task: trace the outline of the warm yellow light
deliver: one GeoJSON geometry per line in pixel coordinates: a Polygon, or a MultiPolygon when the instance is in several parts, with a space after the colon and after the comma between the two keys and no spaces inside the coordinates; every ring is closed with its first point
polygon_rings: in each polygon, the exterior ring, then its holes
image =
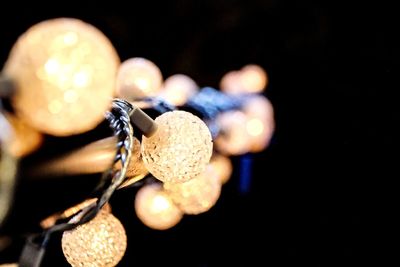
{"type": "Polygon", "coordinates": [[[1,264],[0,267],[18,267],[18,264],[14,263],[15,264],[1,264]]]}
{"type": "Polygon", "coordinates": [[[221,130],[218,136],[215,141],[215,144],[218,150],[224,154],[229,155],[238,155],[243,154],[248,152],[250,148],[249,135],[246,129],[247,118],[243,112],[239,111],[230,111],[220,114],[217,118],[217,123],[221,130]]]}
{"type": "Polygon", "coordinates": [[[260,119],[254,118],[252,118],[247,121],[246,126],[247,132],[252,136],[258,136],[263,133],[264,127],[264,126],[260,119]]]}
{"type": "Polygon", "coordinates": [[[274,114],[273,107],[269,100],[263,96],[254,96],[247,100],[243,109],[247,117],[246,129],[249,135],[250,149],[251,152],[257,152],[261,151],[267,147],[272,137],[275,127],[274,114]]]}
{"type": "Polygon", "coordinates": [[[183,182],[191,179],[203,172],[209,162],[212,152],[213,145],[210,131],[204,122],[189,112],[181,111],[172,111],[163,114],[155,119],[158,128],[154,135],[148,138],[143,135],[142,146],[142,154],[145,165],[149,171],[158,179],[165,182],[183,182]]]}
{"type": "Polygon", "coordinates": [[[221,184],[225,184],[230,178],[233,170],[233,167],[231,161],[228,157],[218,154],[214,153],[210,161],[210,164],[214,170],[214,171],[216,175],[220,181],[221,184]]]}
{"type": "Polygon", "coordinates": [[[64,232],[62,239],[62,248],[64,255],[69,263],[74,267],[94,267],[92,266],[112,267],[116,266],[123,256],[124,256],[127,244],[127,237],[123,226],[119,220],[110,213],[102,209],[97,216],[92,220],[85,224],[80,226],[73,230],[64,232]]]}
{"type": "Polygon", "coordinates": [[[257,65],[245,65],[240,71],[240,81],[242,88],[242,93],[258,93],[263,91],[266,87],[268,82],[268,78],[267,74],[264,69],[257,65]]]}
{"type": "Polygon", "coordinates": [[[198,90],[198,86],[193,79],[188,76],[181,74],[177,74],[171,76],[165,80],[163,87],[160,93],[161,97],[168,101],[170,103],[176,106],[180,106],[186,103],[189,98],[196,94],[198,90]]]}
{"type": "Polygon", "coordinates": [[[240,78],[241,72],[239,71],[230,71],[223,76],[220,82],[220,88],[223,92],[231,94],[237,94],[242,92],[242,86],[240,78]]]}
{"type": "Polygon", "coordinates": [[[175,205],[164,190],[161,185],[157,184],[151,184],[143,187],[139,190],[136,196],[135,203],[135,210],[138,217],[145,225],[151,228],[158,230],[165,230],[170,228],[176,225],[180,221],[182,217],[182,213],[175,205]]]}
{"type": "Polygon", "coordinates": [[[7,119],[10,123],[13,130],[13,134],[8,145],[9,153],[15,157],[22,157],[27,155],[39,148],[43,140],[43,136],[38,132],[34,129],[12,114],[6,113],[5,115],[7,119]]]}
{"type": "Polygon", "coordinates": [[[154,96],[158,93],[161,88],[162,82],[162,75],[160,69],[152,62],[146,59],[142,58],[132,58],[123,62],[120,67],[118,71],[116,88],[118,97],[126,99],[130,101],[137,100],[145,97],[154,96]]]}
{"type": "Polygon", "coordinates": [[[214,171],[210,165],[205,172],[193,179],[183,183],[165,183],[164,187],[173,201],[184,213],[189,214],[199,214],[207,211],[214,206],[218,199],[220,195],[221,191],[221,184],[214,171]]]}
{"type": "Polygon", "coordinates": [[[4,73],[14,79],[18,86],[17,92],[13,100],[13,104],[18,114],[26,123],[43,132],[54,135],[63,136],[81,133],[93,128],[104,119],[104,113],[109,107],[113,96],[117,69],[119,62],[118,55],[109,40],[96,28],[79,20],[62,18],[45,21],[35,25],[22,35],[15,44],[4,67],[4,73]]]}

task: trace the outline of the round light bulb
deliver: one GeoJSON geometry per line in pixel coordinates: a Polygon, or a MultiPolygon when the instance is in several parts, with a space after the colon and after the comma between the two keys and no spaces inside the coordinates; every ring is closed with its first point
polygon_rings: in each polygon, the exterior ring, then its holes
{"type": "Polygon", "coordinates": [[[250,148],[249,135],[247,131],[245,126],[247,122],[247,117],[243,112],[239,111],[229,111],[221,114],[217,117],[217,125],[221,128],[220,133],[216,139],[215,144],[218,150],[224,154],[229,155],[238,155],[243,154],[248,152],[250,148]]]}
{"type": "Polygon", "coordinates": [[[186,103],[188,100],[190,98],[197,93],[199,87],[198,86],[193,79],[188,76],[181,74],[177,74],[171,76],[165,80],[163,87],[160,93],[162,98],[166,99],[170,103],[176,106],[180,106],[186,103]]]}
{"type": "Polygon", "coordinates": [[[262,96],[254,96],[247,100],[243,108],[244,112],[247,116],[246,129],[249,135],[250,149],[251,152],[259,152],[265,149],[269,144],[275,129],[274,113],[272,104],[266,97],[262,96]]]}
{"type": "Polygon", "coordinates": [[[96,217],[87,223],[69,231],[64,232],[62,239],[62,248],[64,255],[69,263],[74,267],[115,267],[124,255],[127,247],[127,237],[123,226],[119,220],[110,213],[104,210],[101,210],[96,217]]]}
{"type": "Polygon", "coordinates": [[[175,205],[164,190],[160,184],[151,184],[143,187],[139,190],[136,196],[135,203],[135,210],[138,217],[145,225],[151,228],[158,230],[165,230],[170,228],[176,225],[181,219],[183,215],[179,208],[175,206],[175,205]]]}
{"type": "Polygon", "coordinates": [[[7,113],[6,112],[5,116],[12,126],[13,134],[8,147],[10,154],[16,157],[22,157],[27,155],[39,148],[43,141],[43,136],[38,132],[23,121],[11,114],[7,113]]]}
{"type": "Polygon", "coordinates": [[[202,174],[193,179],[183,183],[165,183],[164,187],[173,201],[184,213],[196,215],[207,211],[214,206],[218,199],[220,195],[221,191],[221,184],[215,173],[210,165],[202,174]]]}
{"type": "Polygon", "coordinates": [[[223,76],[220,82],[220,89],[224,92],[230,94],[238,94],[242,92],[243,91],[240,78],[241,72],[239,71],[230,71],[223,76]]]}
{"type": "Polygon", "coordinates": [[[14,263],[15,264],[1,264],[0,267],[18,267],[18,264],[14,263]]]}
{"type": "Polygon", "coordinates": [[[161,88],[163,78],[160,70],[154,63],[149,60],[142,58],[132,58],[123,62],[118,70],[116,88],[118,96],[127,100],[132,101],[148,97],[157,95],[157,94],[161,88]]]}
{"type": "Polygon", "coordinates": [[[213,155],[210,161],[210,164],[213,168],[221,184],[225,184],[230,178],[232,174],[233,168],[231,161],[228,157],[218,154],[213,154],[213,155]]]}
{"type": "Polygon", "coordinates": [[[13,104],[19,116],[32,126],[40,131],[53,135],[62,136],[81,133],[92,129],[103,120],[105,111],[109,108],[113,96],[116,74],[119,63],[118,55],[109,40],[96,28],[79,20],[73,19],[60,18],[42,22],[33,26],[20,37],[12,49],[4,68],[4,73],[17,83],[18,89],[13,100],[13,104]]]}
{"type": "Polygon", "coordinates": [[[242,93],[259,93],[263,91],[266,87],[268,82],[268,77],[266,72],[264,69],[257,65],[245,65],[240,71],[240,81],[242,88],[242,93]]]}
{"type": "Polygon", "coordinates": [[[187,181],[197,176],[203,172],[209,162],[212,152],[213,145],[211,135],[209,130],[205,123],[196,116],[188,112],[182,111],[171,111],[163,114],[155,119],[158,126],[157,130],[151,137],[147,138],[143,135],[142,144],[142,154],[145,165],[149,171],[158,179],[164,182],[182,182],[187,181]]]}

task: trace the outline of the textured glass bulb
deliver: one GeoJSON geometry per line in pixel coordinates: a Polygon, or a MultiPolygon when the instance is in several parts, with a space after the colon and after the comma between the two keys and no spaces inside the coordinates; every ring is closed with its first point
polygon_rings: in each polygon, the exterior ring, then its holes
{"type": "Polygon", "coordinates": [[[230,94],[237,94],[242,92],[242,87],[240,79],[240,75],[241,75],[240,71],[230,71],[223,76],[220,82],[220,89],[224,92],[230,94]]]}
{"type": "Polygon", "coordinates": [[[220,195],[221,191],[221,184],[214,171],[209,165],[205,172],[193,179],[189,181],[182,183],[165,183],[164,187],[173,201],[184,213],[196,215],[207,211],[214,206],[218,199],[220,195]]]}
{"type": "Polygon", "coordinates": [[[205,123],[196,116],[188,112],[182,111],[172,111],[163,114],[155,119],[158,126],[157,130],[151,137],[147,138],[143,135],[142,146],[142,154],[145,165],[149,171],[158,179],[165,182],[182,182],[187,181],[197,176],[203,172],[209,162],[212,152],[213,145],[211,135],[209,130],[205,123]]]}
{"type": "Polygon", "coordinates": [[[38,132],[23,121],[13,115],[6,113],[5,116],[10,123],[12,127],[13,131],[13,135],[8,146],[10,154],[16,157],[22,157],[27,155],[39,148],[43,140],[43,136],[38,132]]]}
{"type": "Polygon", "coordinates": [[[116,90],[119,97],[131,101],[140,99],[145,97],[154,96],[158,93],[161,88],[162,82],[162,75],[160,70],[154,63],[149,60],[142,58],[132,58],[123,62],[118,70],[116,90]]]}
{"type": "Polygon", "coordinates": [[[210,165],[212,166],[221,184],[225,184],[230,178],[232,173],[233,167],[231,161],[228,157],[218,154],[214,153],[210,161],[210,165]]]}
{"type": "Polygon", "coordinates": [[[165,80],[163,87],[159,95],[170,103],[176,106],[180,106],[186,103],[190,97],[196,94],[198,90],[198,86],[193,79],[188,76],[181,74],[177,74],[171,76],[165,80]]]}
{"type": "Polygon", "coordinates": [[[170,228],[176,225],[180,221],[182,217],[182,213],[175,205],[164,190],[160,184],[150,184],[152,185],[147,185],[141,188],[136,195],[135,204],[135,210],[138,217],[145,225],[151,228],[158,230],[165,230],[170,228]]]}
{"type": "Polygon", "coordinates": [[[242,88],[242,93],[259,93],[263,91],[266,87],[268,82],[268,78],[267,74],[264,69],[257,65],[245,65],[240,71],[240,80],[242,88]]]}
{"type": "Polygon", "coordinates": [[[267,147],[272,137],[275,127],[274,114],[273,107],[271,103],[266,97],[262,96],[254,96],[247,100],[243,108],[244,112],[247,116],[246,129],[249,135],[250,149],[251,152],[257,152],[261,151],[267,147]]]}
{"type": "Polygon", "coordinates": [[[243,154],[248,152],[250,148],[249,135],[247,131],[245,126],[247,122],[247,117],[243,112],[239,111],[229,111],[221,114],[217,117],[217,124],[221,130],[218,136],[215,141],[215,144],[218,150],[224,154],[229,155],[238,155],[243,154]]]}
{"type": "Polygon", "coordinates": [[[102,209],[97,216],[93,220],[70,231],[63,232],[62,241],[62,248],[64,255],[69,263],[74,267],[115,267],[124,255],[127,245],[127,237],[123,226],[119,220],[110,213],[102,209]]]}
{"type": "Polygon", "coordinates": [[[33,26],[20,37],[12,49],[4,68],[4,73],[17,83],[18,89],[13,100],[13,104],[19,116],[36,129],[49,134],[61,136],[82,133],[95,127],[104,117],[104,113],[109,107],[113,96],[116,74],[119,63],[118,55],[109,40],[96,28],[79,20],[73,19],[60,18],[42,22],[33,26]]]}

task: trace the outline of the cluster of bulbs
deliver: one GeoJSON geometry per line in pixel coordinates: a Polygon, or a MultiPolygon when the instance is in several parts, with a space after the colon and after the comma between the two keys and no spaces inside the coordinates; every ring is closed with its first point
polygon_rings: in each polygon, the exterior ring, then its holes
{"type": "MultiPolygon", "coordinates": [[[[267,147],[274,130],[273,107],[261,93],[269,82],[265,71],[257,65],[248,65],[237,71],[228,72],[221,80],[220,87],[224,94],[240,102],[240,108],[220,112],[214,117],[203,120],[189,112],[178,109],[186,105],[202,90],[190,77],[182,74],[173,75],[164,81],[160,69],[152,62],[143,58],[132,58],[120,63],[118,56],[110,41],[96,28],[79,20],[62,18],[45,21],[35,25],[22,35],[15,44],[1,74],[14,81],[16,88],[15,93],[10,97],[15,113],[1,111],[12,130],[11,138],[0,145],[7,148],[7,153],[17,158],[23,157],[39,148],[45,134],[61,137],[83,133],[96,127],[104,118],[104,113],[110,108],[113,97],[124,99],[137,107],[150,102],[144,100],[157,99],[176,109],[162,114],[153,121],[153,128],[135,141],[132,164],[128,166],[128,176],[144,176],[148,173],[158,179],[141,187],[137,193],[134,205],[137,216],[148,227],[159,230],[169,229],[177,224],[185,214],[199,214],[207,211],[214,206],[220,195],[222,185],[228,181],[232,171],[232,164],[228,156],[261,151],[267,147]],[[209,125],[216,125],[219,133],[212,136],[209,125]]],[[[111,214],[111,208],[103,208],[94,219],[69,231],[65,231],[62,238],[62,249],[67,260],[73,266],[116,266],[123,256],[127,245],[127,238],[121,222],[111,214]]],[[[81,208],[75,208],[71,222],[79,218],[81,208]]]]}

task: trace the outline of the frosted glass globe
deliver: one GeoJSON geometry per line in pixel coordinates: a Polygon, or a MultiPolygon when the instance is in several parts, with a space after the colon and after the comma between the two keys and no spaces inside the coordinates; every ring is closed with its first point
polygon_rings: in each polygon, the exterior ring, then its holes
{"type": "Polygon", "coordinates": [[[238,155],[243,154],[248,152],[250,148],[249,135],[247,131],[245,126],[247,122],[247,117],[243,112],[239,111],[230,111],[220,114],[217,118],[217,124],[220,128],[220,132],[215,141],[215,145],[220,152],[227,155],[238,155]]]}
{"type": "Polygon", "coordinates": [[[60,18],[42,22],[33,26],[20,37],[13,47],[3,70],[6,75],[10,77],[17,83],[18,89],[12,103],[19,116],[36,129],[52,135],[65,136],[84,132],[93,128],[103,120],[105,111],[109,108],[113,96],[116,74],[119,63],[118,55],[109,40],[96,28],[79,20],[73,19],[60,18]]]}
{"type": "Polygon", "coordinates": [[[176,106],[180,106],[186,103],[188,100],[190,98],[197,93],[199,87],[198,86],[193,79],[188,76],[181,74],[176,74],[167,78],[164,83],[163,87],[160,93],[161,97],[166,100],[170,103],[176,106]]]}
{"type": "Polygon", "coordinates": [[[138,217],[145,225],[151,228],[158,230],[165,230],[170,228],[176,225],[181,219],[183,214],[176,206],[169,197],[160,184],[150,184],[152,185],[147,185],[141,188],[136,195],[135,204],[135,210],[138,217]]]}
{"type": "Polygon", "coordinates": [[[123,62],[120,67],[118,71],[116,88],[118,97],[123,98],[129,101],[137,100],[143,98],[157,95],[162,85],[162,75],[160,70],[154,63],[149,60],[142,58],[132,58],[123,62]]]}
{"type": "Polygon", "coordinates": [[[240,75],[241,75],[240,71],[230,71],[223,76],[220,82],[220,89],[224,92],[230,94],[238,94],[242,92],[243,91],[240,79],[240,75]]]}
{"type": "Polygon", "coordinates": [[[62,239],[62,248],[64,255],[69,263],[74,267],[115,267],[124,255],[127,247],[127,237],[123,226],[119,220],[110,213],[102,209],[95,218],[87,223],[69,231],[64,232],[62,239]]]}
{"type": "Polygon", "coordinates": [[[243,67],[240,71],[240,81],[242,88],[242,93],[259,93],[263,91],[266,87],[268,82],[268,77],[266,71],[261,67],[257,65],[251,64],[252,65],[247,65],[243,67]]]}
{"type": "Polygon", "coordinates": [[[231,161],[228,157],[218,154],[214,153],[210,161],[210,165],[211,165],[215,172],[217,177],[221,183],[221,184],[225,184],[230,178],[232,174],[233,168],[231,161]]]}
{"type": "Polygon", "coordinates": [[[5,116],[12,126],[13,134],[8,147],[10,154],[16,157],[22,157],[27,155],[39,148],[43,141],[43,136],[38,132],[23,121],[15,116],[6,112],[5,116]]]}
{"type": "Polygon", "coordinates": [[[213,169],[209,166],[202,174],[193,179],[183,183],[165,183],[164,187],[173,201],[184,213],[196,215],[207,211],[214,206],[218,199],[220,195],[221,191],[221,184],[219,180],[216,176],[213,169]]]}
{"type": "Polygon", "coordinates": [[[147,138],[143,135],[142,144],[142,154],[145,165],[149,171],[158,179],[164,182],[182,182],[187,181],[197,176],[203,172],[209,162],[212,152],[213,145],[211,135],[209,130],[205,123],[196,116],[188,112],[182,111],[171,111],[163,114],[155,119],[158,126],[157,131],[151,137],[147,138]]]}
{"type": "Polygon", "coordinates": [[[247,100],[243,108],[244,112],[247,116],[246,129],[249,135],[250,149],[251,152],[258,152],[264,150],[268,146],[273,135],[275,129],[274,112],[273,107],[271,103],[266,97],[262,96],[254,96],[247,100]]]}

